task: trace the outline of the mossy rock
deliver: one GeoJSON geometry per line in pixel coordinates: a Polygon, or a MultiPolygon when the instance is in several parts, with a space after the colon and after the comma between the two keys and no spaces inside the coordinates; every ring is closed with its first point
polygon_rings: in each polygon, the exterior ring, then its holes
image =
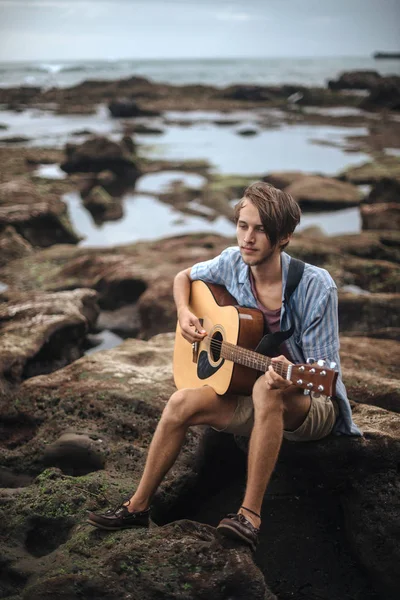
{"type": "Polygon", "coordinates": [[[339,175],[340,178],[357,185],[374,184],[385,178],[394,179],[400,181],[400,157],[387,155],[373,161],[364,163],[361,165],[348,168],[339,175]]]}

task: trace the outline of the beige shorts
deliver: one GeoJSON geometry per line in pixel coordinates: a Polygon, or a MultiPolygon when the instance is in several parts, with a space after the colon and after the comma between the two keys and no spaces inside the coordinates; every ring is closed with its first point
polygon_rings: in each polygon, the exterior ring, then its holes
{"type": "MultiPolygon", "coordinates": [[[[330,399],[325,396],[321,396],[311,393],[310,395],[311,403],[309,411],[303,423],[294,431],[283,431],[283,438],[293,441],[309,441],[318,440],[323,438],[330,434],[337,418],[339,411],[336,401],[330,399]]],[[[240,396],[232,419],[228,426],[221,430],[216,430],[241,436],[249,437],[251,433],[254,423],[254,410],[251,396],[240,396]]]]}

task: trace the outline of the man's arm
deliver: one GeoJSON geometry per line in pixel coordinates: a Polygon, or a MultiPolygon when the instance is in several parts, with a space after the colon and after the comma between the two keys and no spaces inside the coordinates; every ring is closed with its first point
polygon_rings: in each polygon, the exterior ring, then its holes
{"type": "Polygon", "coordinates": [[[183,337],[189,342],[192,343],[203,339],[206,334],[197,317],[189,309],[190,287],[192,281],[190,277],[191,267],[178,273],[174,279],[173,290],[173,295],[177,310],[177,314],[183,337]]]}

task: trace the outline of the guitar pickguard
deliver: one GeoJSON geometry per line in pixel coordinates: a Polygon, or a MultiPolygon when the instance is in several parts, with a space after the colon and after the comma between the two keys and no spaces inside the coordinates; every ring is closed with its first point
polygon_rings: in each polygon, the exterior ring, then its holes
{"type": "Polygon", "coordinates": [[[216,367],[210,364],[207,351],[201,351],[198,357],[197,366],[197,375],[199,379],[203,380],[208,378],[219,370],[224,363],[224,359],[220,361],[216,367]]]}

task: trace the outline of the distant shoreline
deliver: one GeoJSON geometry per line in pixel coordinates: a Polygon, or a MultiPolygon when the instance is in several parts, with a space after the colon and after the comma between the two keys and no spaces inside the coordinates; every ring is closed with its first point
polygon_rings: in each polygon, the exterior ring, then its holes
{"type": "Polygon", "coordinates": [[[400,52],[377,52],[373,54],[373,58],[376,59],[400,59],[400,52]]]}

